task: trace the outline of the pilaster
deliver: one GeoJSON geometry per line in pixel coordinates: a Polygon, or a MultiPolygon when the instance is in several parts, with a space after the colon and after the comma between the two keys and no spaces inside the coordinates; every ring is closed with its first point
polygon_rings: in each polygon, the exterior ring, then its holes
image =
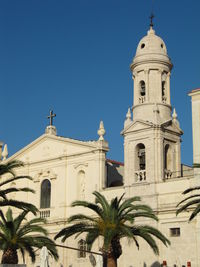
{"type": "Polygon", "coordinates": [[[171,73],[169,71],[167,74],[166,84],[167,92],[167,104],[171,105],[170,94],[170,77],[171,73]]]}
{"type": "Polygon", "coordinates": [[[200,89],[194,89],[196,90],[192,90],[189,94],[190,97],[191,95],[192,107],[192,120],[193,138],[193,163],[200,164],[200,89]]]}

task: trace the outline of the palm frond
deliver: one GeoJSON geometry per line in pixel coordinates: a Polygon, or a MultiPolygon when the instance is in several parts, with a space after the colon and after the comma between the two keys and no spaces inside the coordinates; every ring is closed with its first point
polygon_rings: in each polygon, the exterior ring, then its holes
{"type": "Polygon", "coordinates": [[[95,197],[95,203],[98,204],[98,203],[102,206],[104,213],[108,213],[107,212],[109,208],[109,204],[105,197],[97,191],[95,191],[94,190],[93,195],[95,195],[96,199],[95,197]]]}
{"type": "Polygon", "coordinates": [[[32,180],[32,177],[28,176],[15,176],[10,178],[9,178],[4,181],[0,182],[0,187],[1,187],[8,184],[9,183],[19,180],[25,179],[32,180]]]}
{"type": "Polygon", "coordinates": [[[95,229],[87,233],[86,237],[86,241],[88,248],[88,250],[91,250],[92,246],[95,241],[99,236],[100,235],[99,231],[95,231],[97,230],[95,229]]]}
{"type": "Polygon", "coordinates": [[[186,189],[182,194],[186,194],[195,190],[199,190],[200,188],[200,186],[196,186],[198,187],[194,187],[186,189]]]}
{"type": "Polygon", "coordinates": [[[200,211],[200,204],[198,204],[194,211],[192,213],[189,218],[189,222],[190,221],[195,217],[196,217],[196,216],[200,211]]]}
{"type": "Polygon", "coordinates": [[[16,208],[24,210],[28,210],[34,214],[35,215],[37,214],[38,210],[33,204],[28,203],[20,201],[14,200],[0,200],[0,207],[11,206],[15,207],[16,208]]]}
{"type": "Polygon", "coordinates": [[[184,199],[178,203],[176,207],[180,206],[180,205],[188,200],[193,198],[200,197],[200,194],[194,194],[196,195],[192,195],[184,199]]]}
{"type": "Polygon", "coordinates": [[[71,206],[74,207],[78,206],[85,207],[92,210],[100,216],[104,215],[103,214],[103,210],[97,205],[86,201],[74,201],[71,206]]]}
{"type": "Polygon", "coordinates": [[[89,232],[92,227],[91,226],[91,225],[84,223],[76,223],[76,224],[69,226],[68,226],[64,228],[57,234],[56,235],[54,238],[55,240],[60,237],[62,237],[62,242],[63,242],[69,237],[81,232],[81,233],[85,232],[89,232]]]}
{"type": "Polygon", "coordinates": [[[9,188],[4,190],[0,190],[0,197],[3,197],[4,198],[7,194],[15,192],[28,192],[35,193],[35,191],[29,188],[25,187],[23,188],[9,188]]]}
{"type": "Polygon", "coordinates": [[[200,203],[200,198],[197,198],[199,199],[192,200],[188,202],[182,206],[176,211],[176,215],[177,215],[181,212],[186,210],[187,208],[196,204],[200,203]]]}
{"type": "Polygon", "coordinates": [[[20,161],[16,160],[12,160],[14,161],[11,161],[7,163],[1,163],[0,166],[0,176],[4,175],[5,174],[9,173],[13,176],[15,176],[15,174],[14,169],[24,166],[24,164],[20,161]]]}
{"type": "Polygon", "coordinates": [[[96,218],[94,217],[89,216],[82,214],[75,214],[77,215],[70,216],[67,221],[69,223],[70,223],[78,221],[84,221],[82,220],[87,221],[96,222],[96,218]]]}
{"type": "Polygon", "coordinates": [[[135,197],[133,197],[125,200],[122,204],[119,209],[119,213],[121,213],[126,209],[131,207],[132,205],[131,204],[136,201],[141,201],[141,198],[137,196],[135,197]]]}
{"type": "Polygon", "coordinates": [[[193,163],[193,168],[200,168],[200,164],[198,163],[193,163]]]}
{"type": "Polygon", "coordinates": [[[155,254],[158,255],[159,255],[159,249],[155,241],[151,236],[151,235],[145,232],[139,230],[133,234],[136,236],[139,236],[140,237],[146,241],[152,249],[155,254]]]}

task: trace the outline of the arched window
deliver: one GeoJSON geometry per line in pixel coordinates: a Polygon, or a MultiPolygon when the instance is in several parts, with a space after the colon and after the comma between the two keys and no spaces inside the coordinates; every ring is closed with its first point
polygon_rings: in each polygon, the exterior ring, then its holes
{"type": "Polygon", "coordinates": [[[146,181],[146,161],[145,148],[144,144],[141,143],[136,146],[135,163],[135,174],[136,182],[146,181]]]}
{"type": "Polygon", "coordinates": [[[164,169],[168,170],[169,166],[169,145],[167,145],[169,144],[165,145],[164,154],[164,169]]]}
{"type": "Polygon", "coordinates": [[[140,81],[140,94],[141,96],[145,96],[146,94],[146,88],[145,83],[142,79],[142,81],[140,81]]]}
{"type": "Polygon", "coordinates": [[[138,158],[138,166],[139,170],[144,170],[146,169],[146,165],[145,152],[145,148],[144,144],[138,144],[137,147],[138,156],[137,154],[138,158]]]}
{"type": "Polygon", "coordinates": [[[47,179],[46,179],[42,182],[41,187],[40,203],[40,207],[41,209],[50,208],[51,196],[51,184],[49,180],[47,179]]]}
{"type": "Polygon", "coordinates": [[[86,247],[86,243],[82,238],[78,243],[78,250],[79,248],[78,254],[78,258],[86,258],[86,251],[85,253],[86,247]]]}
{"type": "Polygon", "coordinates": [[[170,178],[172,175],[172,153],[171,146],[168,144],[166,144],[164,148],[164,166],[165,178],[170,178]]]}
{"type": "Polygon", "coordinates": [[[165,96],[165,81],[162,81],[162,97],[165,96]]]}
{"type": "Polygon", "coordinates": [[[166,87],[165,89],[166,85],[166,82],[164,81],[162,81],[162,100],[165,104],[166,100],[166,87]]]}
{"type": "Polygon", "coordinates": [[[166,85],[167,73],[164,71],[162,74],[162,81],[161,85],[162,91],[162,102],[165,103],[166,103],[167,98],[166,85]]]}

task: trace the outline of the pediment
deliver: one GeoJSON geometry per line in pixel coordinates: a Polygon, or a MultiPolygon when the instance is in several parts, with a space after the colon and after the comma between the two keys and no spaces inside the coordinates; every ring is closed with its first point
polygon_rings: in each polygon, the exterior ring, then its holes
{"type": "Polygon", "coordinates": [[[66,156],[82,154],[92,151],[96,148],[98,147],[98,142],[93,141],[95,142],[90,141],[88,142],[80,141],[68,138],[57,136],[46,134],[44,134],[31,143],[20,150],[8,159],[11,160],[16,159],[20,160],[24,162],[36,162],[49,159],[61,157],[66,156]]]}
{"type": "Polygon", "coordinates": [[[163,129],[174,133],[174,132],[180,135],[184,134],[183,133],[182,129],[181,129],[177,123],[175,123],[171,120],[164,122],[161,126],[163,129]]]}
{"type": "Polygon", "coordinates": [[[141,120],[138,120],[134,121],[127,126],[121,133],[122,135],[132,132],[144,130],[152,128],[153,124],[153,123],[146,121],[141,120]]]}

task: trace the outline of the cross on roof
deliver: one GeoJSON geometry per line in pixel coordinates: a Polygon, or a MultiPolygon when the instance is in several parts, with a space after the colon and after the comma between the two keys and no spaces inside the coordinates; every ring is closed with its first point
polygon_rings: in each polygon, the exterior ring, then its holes
{"type": "Polygon", "coordinates": [[[152,12],[149,18],[150,18],[150,27],[153,27],[154,26],[153,21],[154,17],[155,17],[153,13],[152,12]]]}
{"type": "Polygon", "coordinates": [[[56,114],[53,114],[53,110],[50,110],[50,116],[49,114],[48,119],[50,119],[49,125],[52,126],[53,124],[53,118],[56,117],[56,114]]]}

